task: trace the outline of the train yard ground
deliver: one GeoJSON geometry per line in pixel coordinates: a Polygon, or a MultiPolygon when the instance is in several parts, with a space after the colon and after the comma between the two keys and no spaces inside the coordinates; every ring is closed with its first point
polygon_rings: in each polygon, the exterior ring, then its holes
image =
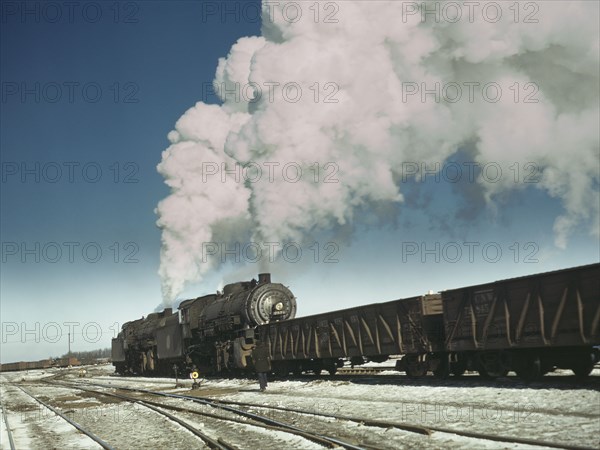
{"type": "Polygon", "coordinates": [[[511,375],[496,381],[483,381],[476,375],[466,375],[461,378],[436,381],[431,378],[414,380],[384,367],[358,371],[348,370],[334,376],[303,376],[288,380],[271,380],[266,392],[260,392],[255,379],[202,378],[200,388],[192,390],[190,379],[179,380],[177,388],[173,378],[133,378],[116,376],[112,365],[87,366],[85,377],[80,377],[80,368],[0,373],[2,409],[1,448],[24,449],[71,448],[165,449],[212,448],[235,449],[314,449],[335,447],[372,449],[431,448],[474,448],[600,448],[600,368],[596,367],[585,381],[577,381],[567,370],[550,373],[542,381],[526,384],[511,375]],[[75,424],[88,434],[76,429],[75,424]]]}

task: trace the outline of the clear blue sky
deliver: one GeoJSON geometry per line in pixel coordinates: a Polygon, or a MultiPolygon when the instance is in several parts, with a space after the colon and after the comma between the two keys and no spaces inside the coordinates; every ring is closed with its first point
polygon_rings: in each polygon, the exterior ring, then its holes
{"type": "MultiPolygon", "coordinates": [[[[168,192],[155,168],[168,144],[166,136],[182,113],[202,97],[203,83],[212,82],[218,58],[225,55],[239,37],[260,33],[260,22],[203,20],[201,2],[121,2],[117,19],[113,2],[100,2],[102,16],[95,22],[95,9],[82,10],[86,3],[77,4],[72,20],[65,6],[60,20],[54,23],[55,11],[41,9],[34,15],[41,2],[26,2],[33,12],[22,17],[21,2],[3,2],[1,33],[1,75],[3,95],[1,106],[1,147],[4,178],[1,187],[1,227],[3,247],[1,305],[2,320],[9,335],[2,344],[2,361],[60,354],[67,350],[66,335],[55,347],[22,345],[20,332],[12,336],[12,322],[35,331],[25,337],[30,342],[43,335],[44,324],[52,321],[61,324],[67,321],[101,323],[105,333],[102,345],[108,345],[109,326],[149,312],[160,302],[160,283],[156,273],[159,261],[160,231],[155,225],[154,207],[168,192]],[[20,252],[22,243],[36,255],[20,252]],[[19,246],[18,254],[12,255],[13,243],[19,246]],[[15,14],[5,3],[17,5],[15,14]],[[98,247],[103,255],[95,262],[98,247]],[[34,173],[22,172],[23,164],[34,173]],[[56,243],[63,254],[58,258],[56,243]]],[[[91,347],[79,336],[71,348],[91,347]]]]}
{"type": "MultiPolygon", "coordinates": [[[[120,3],[117,12],[112,1],[101,1],[101,17],[94,22],[97,11],[76,6],[71,20],[66,6],[55,22],[55,11],[42,9],[22,15],[22,2],[4,2],[0,36],[2,88],[0,134],[2,170],[1,215],[2,252],[1,279],[2,362],[38,359],[67,352],[67,331],[73,329],[72,351],[109,346],[112,335],[123,323],[149,313],[161,302],[159,267],[160,235],[153,208],[169,193],[155,168],[168,144],[166,136],[182,113],[203,97],[203,87],[213,79],[217,64],[239,37],[260,34],[260,22],[212,16],[203,21],[201,1],[149,1],[120,3]]],[[[328,236],[319,241],[319,263],[288,264],[272,277],[285,283],[297,294],[301,315],[477,283],[598,261],[598,241],[581,228],[564,251],[553,247],[553,221],[562,211],[560,203],[534,187],[508,195],[494,212],[469,191],[470,183],[404,182],[405,204],[388,213],[389,220],[382,225],[366,212],[356,223],[347,241],[337,241],[336,263],[324,264],[328,236]],[[477,242],[471,259],[466,242],[477,242]],[[499,247],[503,254],[497,259],[494,249],[499,247]]],[[[203,282],[186,290],[186,295],[195,296],[214,291],[221,279],[240,268],[228,264],[203,282]]],[[[27,2],[30,8],[43,8],[39,2],[27,2]]]]}

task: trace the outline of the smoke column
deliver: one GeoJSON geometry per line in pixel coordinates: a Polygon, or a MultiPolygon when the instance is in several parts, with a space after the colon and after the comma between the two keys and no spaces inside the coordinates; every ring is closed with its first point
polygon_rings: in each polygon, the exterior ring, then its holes
{"type": "MultiPolygon", "coordinates": [[[[301,242],[311,232],[350,225],[358,208],[403,202],[400,179],[407,162],[425,164],[442,163],[462,148],[469,148],[473,162],[494,162],[509,174],[511,165],[534,161],[541,171],[535,187],[560,200],[564,209],[554,222],[555,246],[564,248],[574,227],[584,225],[597,235],[599,226],[599,94],[599,57],[598,2],[530,2],[532,10],[510,11],[508,2],[501,2],[501,20],[491,8],[470,10],[463,4],[460,21],[449,5],[426,3],[439,14],[422,16],[419,2],[358,2],[336,2],[337,11],[321,9],[319,20],[303,1],[302,17],[295,21],[286,1],[262,6],[262,37],[242,37],[218,63],[214,85],[222,100],[221,106],[199,102],[183,114],[168,137],[171,144],[163,153],[159,169],[172,193],[156,207],[162,234],[161,273],[164,302],[170,303],[189,281],[196,281],[220,264],[220,259],[202,253],[207,242],[301,242]],[[236,167],[262,168],[261,180],[250,181],[234,177],[236,167]],[[303,169],[302,179],[290,183],[297,166],[303,169]],[[295,165],[286,174],[281,168],[292,161],[295,165]],[[232,171],[222,179],[222,167],[232,171]],[[337,182],[322,182],[330,174],[337,182]]],[[[491,207],[499,194],[533,185],[503,177],[496,184],[477,179],[478,189],[491,207]]]]}

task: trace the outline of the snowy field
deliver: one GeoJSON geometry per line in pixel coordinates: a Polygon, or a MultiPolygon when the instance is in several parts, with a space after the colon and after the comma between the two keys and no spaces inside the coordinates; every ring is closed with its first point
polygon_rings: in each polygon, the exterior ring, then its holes
{"type": "MultiPolygon", "coordinates": [[[[526,385],[509,376],[495,384],[467,376],[457,381],[400,381],[389,372],[364,378],[326,378],[286,381],[271,381],[266,392],[260,392],[254,379],[203,379],[199,389],[191,391],[191,380],[180,380],[179,387],[169,378],[126,378],[115,376],[112,365],[87,367],[87,377],[78,378],[78,369],[58,369],[0,374],[2,403],[18,449],[57,448],[100,448],[97,444],[22,392],[13,383],[18,382],[29,392],[55,407],[118,448],[198,448],[203,446],[196,437],[176,424],[139,405],[54,385],[45,385],[38,380],[58,378],[63,381],[105,384],[187,394],[240,402],[300,409],[318,414],[332,414],[431,427],[540,440],[570,447],[600,448],[600,370],[595,370],[589,379],[578,386],[568,371],[556,371],[540,382],[526,385]]],[[[541,448],[535,446],[470,438],[447,432],[436,431],[427,436],[393,428],[379,428],[348,421],[254,407],[252,411],[288,423],[376,448],[541,448]]],[[[209,434],[234,442],[238,448],[324,448],[300,437],[244,424],[238,424],[181,413],[180,417],[209,434]]],[[[1,448],[9,448],[5,425],[2,420],[1,448]]],[[[162,402],[189,407],[190,402],[171,398],[162,402]]]]}

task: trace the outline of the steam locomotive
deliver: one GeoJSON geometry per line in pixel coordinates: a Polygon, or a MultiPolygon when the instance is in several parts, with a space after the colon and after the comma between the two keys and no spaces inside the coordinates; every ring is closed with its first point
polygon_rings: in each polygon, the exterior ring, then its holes
{"type": "Polygon", "coordinates": [[[185,301],[179,307],[179,315],[169,309],[123,325],[122,331],[112,343],[113,362],[118,373],[147,374],[167,374],[195,367],[203,373],[247,373],[253,370],[250,354],[257,346],[270,357],[273,372],[283,377],[308,371],[318,373],[325,370],[332,374],[347,361],[356,366],[369,361],[382,362],[396,356],[396,369],[412,377],[422,377],[431,372],[437,377],[460,376],[467,370],[474,371],[487,378],[495,378],[513,371],[526,380],[534,380],[557,368],[571,369],[578,377],[587,376],[600,359],[600,263],[582,266],[407,298],[296,318],[296,299],[287,287],[270,281],[270,274],[260,274],[258,280],[227,285],[222,292],[185,301]]]}
{"type": "Polygon", "coordinates": [[[117,372],[121,374],[172,374],[193,366],[202,373],[229,372],[243,371],[251,364],[249,356],[255,345],[255,326],[295,318],[297,305],[295,297],[285,285],[271,282],[270,273],[259,274],[258,280],[228,284],[221,292],[187,300],[180,304],[178,314],[170,308],[124,324],[120,333],[112,342],[112,360],[117,372]]]}

